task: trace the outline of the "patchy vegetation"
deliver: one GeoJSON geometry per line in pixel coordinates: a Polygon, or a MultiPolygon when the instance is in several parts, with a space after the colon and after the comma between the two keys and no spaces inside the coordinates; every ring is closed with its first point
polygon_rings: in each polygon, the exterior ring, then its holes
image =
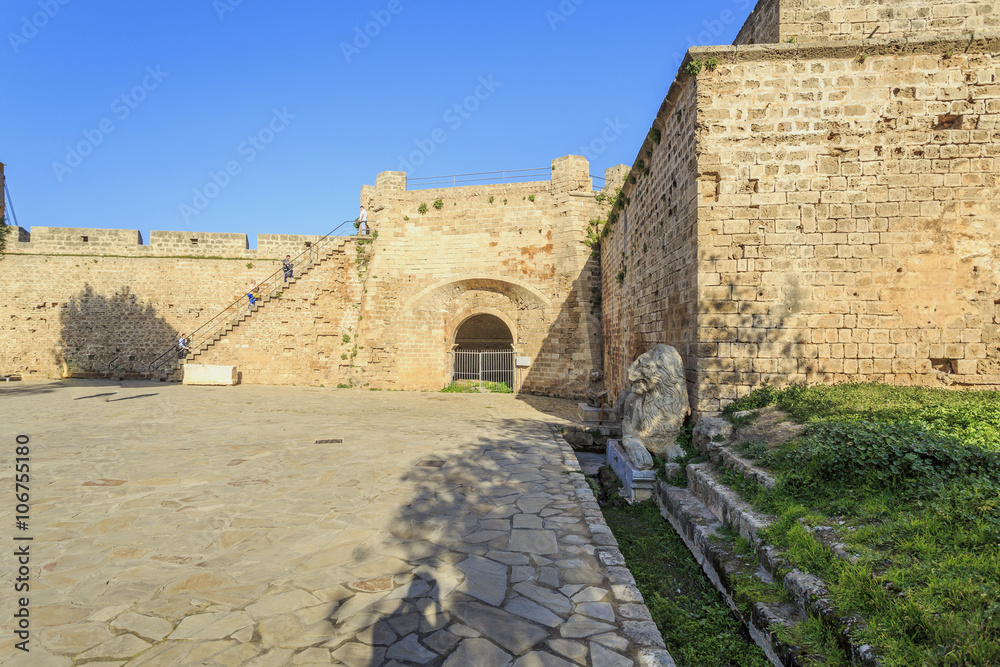
{"type": "Polygon", "coordinates": [[[705,575],[681,539],[662,517],[653,500],[631,506],[614,501],[604,503],[602,508],[607,522],[619,543],[620,548],[671,655],[680,667],[766,667],[770,664],[762,650],[749,640],[741,624],[705,575]]]}
{"type": "Polygon", "coordinates": [[[794,566],[825,579],[841,612],[859,612],[868,622],[855,638],[876,646],[885,665],[1000,665],[1000,392],[963,392],[866,384],[825,387],[761,388],[726,408],[726,415],[773,405],[807,428],[799,435],[771,447],[766,437],[744,440],[740,449],[774,474],[779,483],[770,491],[729,472],[724,479],[760,510],[779,517],[764,538],[784,550],[794,566]],[[833,546],[850,555],[838,558],[833,546]]]}
{"type": "Polygon", "coordinates": [[[513,393],[512,387],[506,383],[500,382],[485,381],[481,383],[469,381],[455,382],[440,390],[440,393],[513,393]]]}
{"type": "MultiPolygon", "coordinates": [[[[7,238],[11,230],[11,226],[7,224],[6,218],[0,218],[0,254],[4,253],[6,249],[7,238]]],[[[3,196],[1,192],[0,196],[3,196]]]]}

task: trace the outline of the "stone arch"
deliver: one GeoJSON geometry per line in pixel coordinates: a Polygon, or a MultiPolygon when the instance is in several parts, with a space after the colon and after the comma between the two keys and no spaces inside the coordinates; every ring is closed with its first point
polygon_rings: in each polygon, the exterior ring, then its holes
{"type": "Polygon", "coordinates": [[[451,334],[451,361],[452,383],[479,385],[479,391],[485,387],[492,391],[498,390],[499,385],[506,385],[508,391],[519,391],[519,385],[515,362],[514,331],[511,321],[506,315],[493,308],[474,308],[472,313],[456,319],[457,324],[451,334]]]}
{"type": "Polygon", "coordinates": [[[451,278],[440,281],[423,289],[407,301],[403,308],[415,310],[434,307],[452,300],[455,296],[465,292],[477,290],[498,292],[505,295],[520,309],[546,309],[551,307],[551,300],[536,288],[519,280],[486,276],[467,276],[458,278],[451,278]]]}
{"type": "Polygon", "coordinates": [[[518,337],[517,322],[501,310],[487,307],[468,310],[463,310],[447,324],[447,338],[450,343],[450,348],[455,350],[458,343],[458,336],[462,327],[474,318],[481,316],[493,316],[506,326],[511,338],[511,349],[517,350],[518,337]]]}

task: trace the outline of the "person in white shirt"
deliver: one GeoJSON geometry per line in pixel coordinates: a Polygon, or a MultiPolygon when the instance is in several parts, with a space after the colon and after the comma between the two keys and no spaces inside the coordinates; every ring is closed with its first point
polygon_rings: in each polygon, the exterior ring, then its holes
{"type": "Polygon", "coordinates": [[[369,229],[367,219],[367,212],[364,206],[360,206],[360,211],[358,233],[360,234],[369,235],[369,229]]]}

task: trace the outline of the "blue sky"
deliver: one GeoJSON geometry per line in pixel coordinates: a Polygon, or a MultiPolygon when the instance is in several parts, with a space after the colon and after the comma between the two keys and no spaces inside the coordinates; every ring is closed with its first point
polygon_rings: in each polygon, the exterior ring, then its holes
{"type": "Polygon", "coordinates": [[[704,0],[688,3],[641,0],[515,0],[495,1],[365,0],[360,2],[232,0],[178,0],[171,2],[56,0],[5,0],[0,10],[4,41],[0,48],[0,152],[19,225],[140,229],[147,243],[149,229],[250,233],[277,233],[322,234],[357,214],[360,186],[373,183],[379,171],[403,170],[413,177],[543,167],[561,155],[589,153],[592,175],[618,163],[631,164],[689,45],[729,44],[752,8],[751,0],[704,0]]]}

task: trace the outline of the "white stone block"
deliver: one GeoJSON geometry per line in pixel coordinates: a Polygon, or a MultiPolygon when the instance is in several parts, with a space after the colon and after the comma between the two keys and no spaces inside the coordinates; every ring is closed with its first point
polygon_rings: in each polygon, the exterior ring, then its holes
{"type": "Polygon", "coordinates": [[[578,403],[579,416],[582,422],[606,423],[611,422],[616,422],[614,410],[614,406],[610,404],[606,404],[603,408],[590,406],[585,403],[578,403]]]}
{"type": "Polygon", "coordinates": [[[193,364],[184,364],[183,385],[201,385],[228,386],[237,385],[238,379],[237,366],[193,364]]]}

